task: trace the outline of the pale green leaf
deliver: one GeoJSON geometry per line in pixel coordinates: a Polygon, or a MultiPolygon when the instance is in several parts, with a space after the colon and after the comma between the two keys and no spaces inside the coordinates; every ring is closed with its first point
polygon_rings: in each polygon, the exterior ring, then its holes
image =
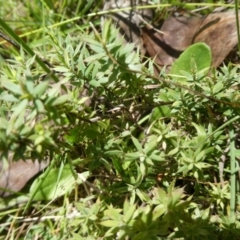
{"type": "Polygon", "coordinates": [[[44,173],[39,176],[33,183],[30,189],[30,195],[36,193],[33,199],[36,200],[52,200],[69,192],[72,191],[73,187],[74,187],[75,179],[73,176],[70,166],[68,164],[63,167],[62,172],[61,170],[60,172],[58,168],[50,170],[49,174],[44,173]],[[43,177],[43,181],[41,180],[43,177]]]}

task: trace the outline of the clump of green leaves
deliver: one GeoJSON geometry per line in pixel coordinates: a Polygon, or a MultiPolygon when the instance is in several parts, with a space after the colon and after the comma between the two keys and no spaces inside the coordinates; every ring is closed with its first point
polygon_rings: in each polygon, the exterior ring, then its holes
{"type": "MultiPolygon", "coordinates": [[[[24,222],[24,216],[33,219],[30,225],[28,220],[22,233],[28,238],[65,239],[161,239],[172,238],[197,239],[234,238],[239,236],[238,198],[234,206],[229,204],[230,193],[233,187],[229,176],[235,174],[229,162],[229,147],[232,142],[230,153],[238,157],[238,142],[228,136],[230,127],[235,134],[238,130],[239,112],[238,67],[224,66],[218,71],[202,72],[209,64],[200,67],[188,57],[184,57],[184,65],[177,69],[176,75],[181,74],[185,80],[181,84],[171,75],[163,74],[158,77],[153,75],[153,62],[142,63],[140,55],[133,44],[125,44],[110,21],[106,21],[102,27],[90,24],[86,30],[76,25],[67,32],[61,31],[57,34],[50,30],[45,33],[44,43],[31,46],[32,50],[43,60],[41,53],[45,54],[43,63],[47,63],[53,75],[46,73],[34,56],[28,56],[22,49],[1,63],[0,87],[0,147],[1,159],[7,161],[12,154],[13,160],[26,159],[51,160],[50,167],[33,181],[23,195],[1,202],[2,222],[8,219],[1,229],[3,236],[8,230],[15,239],[17,235],[17,227],[24,222]],[[15,200],[24,202],[26,206],[9,210],[5,207],[15,206],[15,200]],[[34,222],[30,209],[42,222],[34,222]],[[232,211],[236,216],[234,222],[231,216],[232,211]],[[23,218],[16,220],[14,214],[23,218]]],[[[47,8],[55,6],[48,2],[47,8]]],[[[94,5],[88,5],[89,9],[94,9],[94,5]]]]}

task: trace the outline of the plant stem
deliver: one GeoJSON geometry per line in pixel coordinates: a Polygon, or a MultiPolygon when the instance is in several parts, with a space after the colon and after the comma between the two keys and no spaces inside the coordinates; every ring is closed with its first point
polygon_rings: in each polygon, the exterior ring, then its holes
{"type": "Polygon", "coordinates": [[[239,14],[238,9],[238,1],[240,0],[235,0],[235,7],[236,21],[237,34],[238,40],[238,51],[240,55],[240,38],[239,23],[239,16],[238,12],[239,14]]]}
{"type": "Polygon", "coordinates": [[[236,175],[235,167],[236,169],[235,154],[235,150],[236,152],[235,145],[235,136],[233,126],[231,123],[230,128],[230,161],[231,177],[230,182],[231,180],[231,188],[230,195],[231,193],[230,200],[230,217],[233,222],[235,221],[235,216],[236,198],[235,200],[236,192],[236,175]]]}

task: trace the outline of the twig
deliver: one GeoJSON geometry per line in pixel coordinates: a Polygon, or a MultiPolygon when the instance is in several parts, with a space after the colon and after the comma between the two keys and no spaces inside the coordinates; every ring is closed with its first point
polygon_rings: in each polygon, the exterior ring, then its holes
{"type": "Polygon", "coordinates": [[[163,35],[168,35],[162,31],[161,31],[157,29],[152,25],[145,20],[139,13],[138,16],[145,25],[146,23],[146,27],[147,25],[150,29],[151,30],[152,29],[157,32],[163,35]]]}
{"type": "Polygon", "coordinates": [[[240,0],[235,0],[235,7],[236,21],[237,34],[238,40],[238,50],[240,54],[240,38],[239,23],[239,16],[238,5],[238,1],[240,0]]]}
{"type": "Polygon", "coordinates": [[[236,218],[235,214],[236,208],[236,159],[235,152],[236,154],[235,141],[235,136],[234,129],[232,124],[230,124],[230,133],[229,131],[230,139],[230,163],[231,179],[230,177],[231,184],[230,195],[231,193],[230,200],[230,217],[233,222],[234,222],[236,218]]]}

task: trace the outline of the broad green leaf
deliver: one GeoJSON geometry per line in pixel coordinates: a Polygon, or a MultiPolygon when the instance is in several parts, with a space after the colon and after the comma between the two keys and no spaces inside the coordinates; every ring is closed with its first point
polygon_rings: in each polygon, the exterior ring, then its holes
{"type": "Polygon", "coordinates": [[[205,74],[206,73],[208,72],[211,65],[212,58],[211,54],[211,50],[209,46],[207,44],[203,43],[200,42],[192,45],[185,50],[176,61],[172,66],[170,73],[172,75],[177,79],[181,81],[184,81],[185,77],[182,71],[184,71],[188,73],[198,72],[204,70],[205,74]]]}
{"type": "Polygon", "coordinates": [[[60,173],[59,168],[53,169],[50,170],[49,175],[45,172],[38,177],[33,183],[30,189],[30,195],[36,193],[33,199],[36,200],[52,200],[57,197],[61,196],[69,192],[73,189],[75,181],[75,178],[74,178],[71,170],[69,165],[65,165],[60,173]]]}

